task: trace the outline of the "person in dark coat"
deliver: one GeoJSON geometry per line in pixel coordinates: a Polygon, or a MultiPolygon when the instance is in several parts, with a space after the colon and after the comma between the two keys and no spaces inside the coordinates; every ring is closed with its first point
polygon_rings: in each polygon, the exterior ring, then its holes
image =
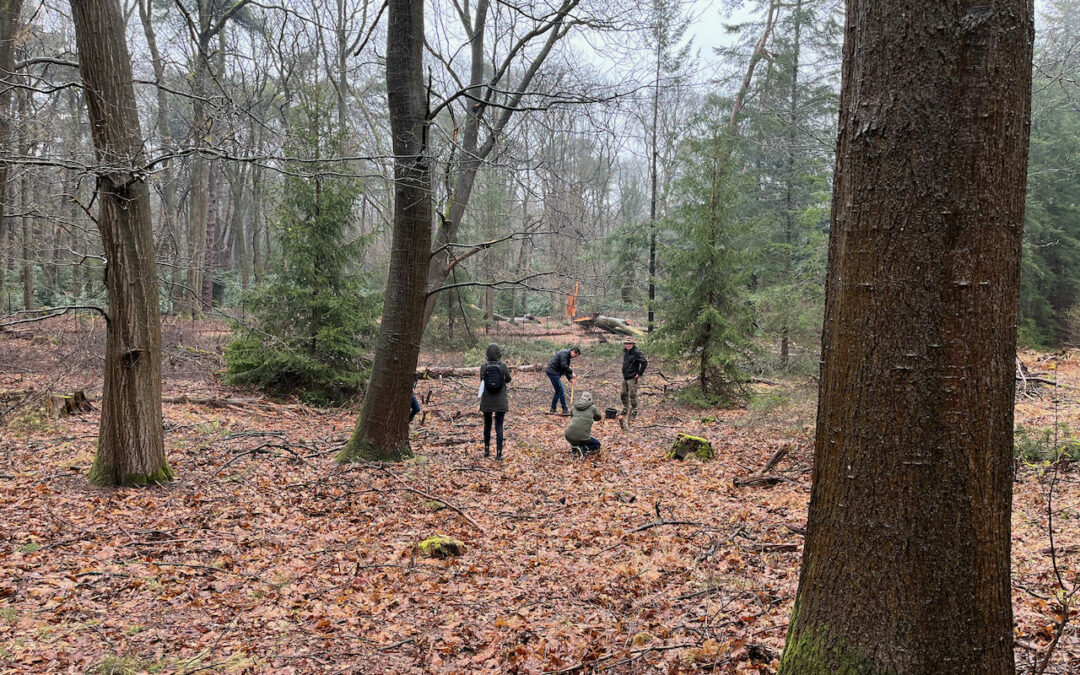
{"type": "Polygon", "coordinates": [[[484,420],[484,457],[490,457],[490,446],[492,423],[494,422],[496,434],[496,460],[502,460],[504,444],[504,421],[508,408],[507,386],[511,380],[510,372],[506,364],[501,361],[502,351],[498,344],[492,343],[487,347],[485,364],[480,368],[480,377],[483,384],[483,389],[480,395],[480,410],[483,414],[484,420]],[[494,373],[487,373],[489,368],[495,368],[501,373],[503,385],[496,390],[486,385],[491,381],[494,373]]]}
{"type": "Polygon", "coordinates": [[[418,399],[415,393],[415,387],[419,376],[414,376],[413,392],[411,398],[409,420],[410,424],[417,414],[422,410],[418,399]]]}
{"type": "Polygon", "coordinates": [[[624,417],[636,418],[638,413],[638,404],[637,389],[640,378],[644,373],[648,363],[641,351],[637,348],[635,338],[627,337],[624,341],[622,372],[623,379],[621,393],[622,408],[621,413],[624,417]]]}
{"type": "Polygon", "coordinates": [[[582,454],[599,452],[601,445],[599,440],[591,436],[591,430],[593,422],[602,420],[602,416],[594,404],[591,393],[585,391],[573,406],[570,421],[563,435],[573,448],[582,448],[582,454]]]}
{"type": "Polygon", "coordinates": [[[562,412],[567,415],[568,409],[564,389],[561,382],[561,377],[566,376],[567,380],[572,382],[574,378],[571,366],[571,360],[581,355],[581,351],[577,346],[569,349],[559,350],[553,355],[545,371],[553,387],[554,395],[551,404],[550,412],[555,413],[557,404],[561,405],[562,412]]]}

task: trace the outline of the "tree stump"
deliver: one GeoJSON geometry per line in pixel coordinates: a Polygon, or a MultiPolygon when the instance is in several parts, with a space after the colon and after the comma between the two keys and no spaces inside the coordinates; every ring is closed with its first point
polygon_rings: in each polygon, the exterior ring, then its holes
{"type": "Polygon", "coordinates": [[[668,452],[666,456],[670,459],[684,460],[688,455],[694,455],[703,460],[710,460],[714,458],[715,454],[711,443],[707,439],[686,434],[679,433],[672,447],[668,452]]]}
{"type": "Polygon", "coordinates": [[[87,399],[83,391],[79,390],[68,394],[50,394],[47,400],[47,411],[50,418],[55,419],[85,412],[91,411],[94,409],[87,399]]]}
{"type": "Polygon", "coordinates": [[[441,559],[462,555],[465,550],[465,545],[460,541],[445,535],[436,535],[426,539],[418,544],[417,547],[424,556],[441,559]]]}

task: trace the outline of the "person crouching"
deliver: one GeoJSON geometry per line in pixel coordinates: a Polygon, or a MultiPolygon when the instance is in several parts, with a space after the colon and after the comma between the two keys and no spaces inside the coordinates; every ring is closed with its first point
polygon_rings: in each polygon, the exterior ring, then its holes
{"type": "Polygon", "coordinates": [[[574,450],[583,455],[598,452],[601,446],[600,441],[591,436],[591,428],[594,421],[599,421],[603,418],[593,403],[592,395],[588,392],[583,392],[578,401],[573,404],[571,412],[571,418],[564,435],[574,450]]]}

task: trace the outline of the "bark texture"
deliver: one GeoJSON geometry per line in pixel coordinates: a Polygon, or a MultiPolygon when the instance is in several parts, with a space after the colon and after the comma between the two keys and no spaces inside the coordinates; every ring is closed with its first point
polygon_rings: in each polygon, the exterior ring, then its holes
{"type": "Polygon", "coordinates": [[[144,175],[136,168],[144,163],[141,133],[135,100],[130,59],[125,40],[124,25],[118,0],[71,0],[71,5],[83,82],[98,165],[96,184],[100,206],[98,224],[107,261],[107,285],[109,306],[101,416],[97,453],[88,478],[97,485],[136,485],[169,480],[173,476],[165,458],[162,432],[160,338],[157,284],[149,192],[144,175]]]}
{"type": "Polygon", "coordinates": [[[912,0],[849,0],[831,233],[812,494],[800,583],[780,670],[783,674],[844,673],[950,674],[957,673],[1014,674],[1010,571],[1010,531],[1015,340],[1028,146],[1033,10],[1030,0],[916,2],[912,0]]]}
{"type": "Polygon", "coordinates": [[[432,239],[431,164],[427,146],[428,108],[423,79],[424,0],[389,0],[387,11],[387,89],[395,164],[394,213],[392,245],[388,281],[373,369],[360,417],[349,442],[339,456],[339,460],[397,460],[411,455],[408,437],[408,408],[423,330],[426,284],[432,239]],[[389,406],[399,406],[401,414],[391,414],[389,406]]]}

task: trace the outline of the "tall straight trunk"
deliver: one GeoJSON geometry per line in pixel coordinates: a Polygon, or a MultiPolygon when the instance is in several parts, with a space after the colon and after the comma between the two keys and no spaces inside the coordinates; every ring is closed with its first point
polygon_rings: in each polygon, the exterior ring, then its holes
{"type": "MultiPolygon", "coordinates": [[[[14,72],[14,55],[15,37],[21,24],[20,16],[23,0],[0,0],[0,73],[9,74],[14,72]]],[[[13,88],[4,83],[0,88],[0,148],[10,148],[12,103],[11,94],[13,88]]],[[[8,185],[9,166],[7,162],[0,162],[0,251],[4,248],[4,238],[8,225],[5,220],[5,214],[9,192],[8,185]]],[[[0,290],[5,289],[5,260],[0,257],[0,290]]]]}
{"type": "Polygon", "coordinates": [[[849,0],[828,270],[812,493],[800,582],[779,673],[1014,674],[1010,570],[1010,543],[1015,347],[1029,127],[1033,29],[1032,0],[1000,0],[992,4],[961,0],[849,0]]]}
{"type": "Polygon", "coordinates": [[[160,325],[149,189],[137,167],[146,164],[123,20],[118,0],[71,0],[82,80],[84,84],[98,166],[97,186],[99,207],[98,224],[108,264],[106,278],[109,299],[103,389],[97,453],[89,474],[90,483],[101,485],[133,485],[167,481],[173,477],[165,456],[162,431],[160,325]]]}
{"type": "Polygon", "coordinates": [[[245,224],[248,219],[244,217],[245,190],[247,169],[241,166],[236,171],[235,179],[230,181],[232,200],[231,213],[232,246],[234,261],[238,265],[241,289],[248,290],[252,266],[251,259],[248,253],[247,238],[245,231],[245,224]]]}
{"type": "Polygon", "coordinates": [[[32,189],[29,172],[24,171],[20,183],[21,196],[20,201],[22,214],[21,221],[21,274],[23,294],[23,309],[28,310],[34,309],[34,284],[33,261],[36,257],[33,248],[33,241],[34,219],[32,215],[33,207],[32,189]]]}
{"type": "Polygon", "coordinates": [[[651,333],[654,329],[656,264],[657,252],[657,192],[658,142],[659,82],[661,73],[662,41],[658,37],[656,46],[651,131],[650,164],[650,197],[648,295],[647,331],[651,333]]]}
{"type": "MultiPolygon", "coordinates": [[[[182,254],[176,182],[171,159],[167,158],[161,163],[161,186],[162,216],[166,223],[158,248],[159,256],[169,258],[169,287],[167,296],[175,306],[182,304],[182,292],[180,275],[182,254]]],[[[169,116],[170,105],[168,93],[165,87],[165,65],[157,43],[152,17],[152,0],[138,0],[138,8],[141,22],[151,58],[151,63],[157,84],[156,93],[157,100],[156,123],[162,151],[167,154],[172,152],[175,146],[169,116]]]]}
{"type": "MultiPolygon", "coordinates": [[[[785,213],[784,241],[785,245],[784,262],[784,279],[792,280],[796,221],[795,218],[796,204],[795,186],[796,182],[796,144],[798,135],[799,103],[799,64],[801,44],[802,14],[802,0],[797,0],[793,8],[794,32],[792,57],[786,156],[785,213]]],[[[782,367],[786,368],[789,363],[790,354],[789,337],[792,311],[788,309],[784,314],[781,332],[780,358],[782,367]]]]}
{"type": "Polygon", "coordinates": [[[428,154],[428,102],[425,95],[423,74],[424,0],[389,0],[387,8],[387,88],[394,157],[394,217],[388,281],[372,374],[365,396],[361,414],[351,438],[338,459],[397,460],[411,455],[408,437],[408,417],[406,413],[413,384],[425,314],[426,284],[431,246],[432,206],[430,194],[432,186],[431,160],[428,154]],[[387,409],[399,405],[401,414],[394,414],[387,409]]]}
{"type": "Polygon", "coordinates": [[[218,181],[216,168],[208,163],[206,168],[208,173],[207,186],[207,201],[205,239],[203,249],[204,263],[202,269],[202,281],[200,289],[201,305],[203,311],[208,311],[213,305],[213,280],[218,264],[219,224],[220,226],[218,181]]]}

